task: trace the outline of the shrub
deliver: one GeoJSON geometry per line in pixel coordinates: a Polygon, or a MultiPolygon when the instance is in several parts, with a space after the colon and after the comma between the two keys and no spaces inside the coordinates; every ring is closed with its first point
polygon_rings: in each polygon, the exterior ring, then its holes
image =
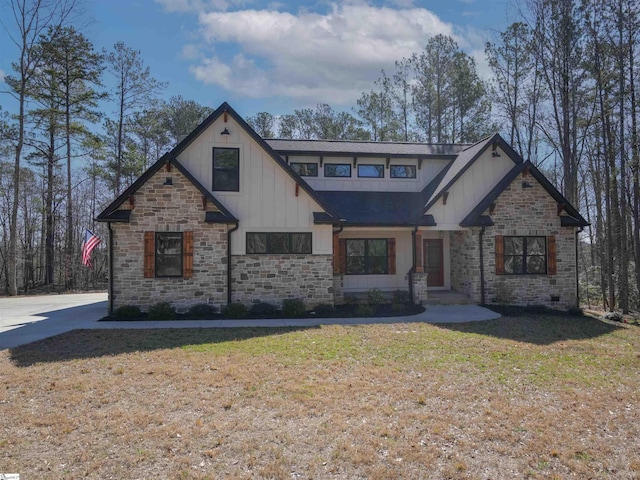
{"type": "Polygon", "coordinates": [[[238,303],[232,303],[227,305],[222,308],[222,314],[225,318],[234,319],[239,319],[246,318],[248,314],[248,308],[242,304],[238,303]]]}
{"type": "Polygon", "coordinates": [[[393,303],[391,306],[391,312],[394,313],[400,314],[405,312],[407,308],[406,304],[402,303],[393,303]]]}
{"type": "Polygon", "coordinates": [[[400,290],[399,289],[392,292],[392,303],[395,304],[407,304],[411,303],[411,301],[410,296],[408,291],[400,290]]]}
{"type": "Polygon", "coordinates": [[[360,302],[358,298],[356,296],[352,295],[345,295],[344,297],[344,301],[345,305],[358,305],[360,302]]]}
{"type": "Polygon", "coordinates": [[[126,305],[120,307],[116,309],[113,315],[115,318],[124,319],[138,319],[142,317],[141,309],[137,306],[131,305],[126,305]]]}
{"type": "Polygon", "coordinates": [[[147,317],[151,320],[171,320],[175,318],[176,312],[175,308],[171,304],[167,302],[160,302],[150,307],[148,311],[147,317]]]}
{"type": "Polygon", "coordinates": [[[267,302],[259,302],[252,305],[249,312],[251,316],[266,318],[278,317],[280,312],[276,306],[267,302]]]}
{"type": "Polygon", "coordinates": [[[313,312],[315,312],[316,316],[321,317],[332,317],[335,313],[336,310],[335,307],[329,304],[318,304],[313,308],[313,312]]]}
{"type": "Polygon", "coordinates": [[[361,304],[357,307],[355,312],[357,316],[362,317],[370,317],[374,315],[375,311],[375,309],[373,305],[367,305],[361,304]]]}
{"type": "Polygon", "coordinates": [[[282,303],[282,312],[284,317],[287,318],[303,317],[306,316],[306,309],[303,301],[299,299],[285,299],[282,303]]]}
{"type": "Polygon", "coordinates": [[[381,290],[377,288],[374,288],[367,291],[367,303],[370,305],[380,305],[384,303],[384,298],[383,294],[381,290]]]}
{"type": "Polygon", "coordinates": [[[195,319],[210,319],[214,317],[218,312],[218,308],[215,306],[203,303],[191,306],[188,310],[186,314],[188,316],[195,319]]]}

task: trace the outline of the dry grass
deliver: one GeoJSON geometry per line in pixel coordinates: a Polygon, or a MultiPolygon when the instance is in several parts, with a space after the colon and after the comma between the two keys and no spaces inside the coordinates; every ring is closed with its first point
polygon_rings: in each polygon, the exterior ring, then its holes
{"type": "Polygon", "coordinates": [[[24,478],[108,479],[173,478],[319,478],[416,479],[597,478],[640,479],[640,328],[575,317],[519,317],[480,323],[442,326],[406,324],[288,329],[78,331],[0,353],[0,472],[21,472],[24,478]]]}

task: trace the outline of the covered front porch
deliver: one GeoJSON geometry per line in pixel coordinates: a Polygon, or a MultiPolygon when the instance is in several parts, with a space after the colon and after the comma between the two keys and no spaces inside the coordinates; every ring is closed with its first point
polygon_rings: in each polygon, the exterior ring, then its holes
{"type": "Polygon", "coordinates": [[[463,279],[466,269],[460,262],[469,256],[464,253],[467,248],[465,231],[455,230],[438,230],[433,227],[404,228],[400,227],[347,227],[334,231],[334,288],[335,302],[339,304],[344,302],[345,297],[364,297],[368,290],[377,289],[390,298],[395,290],[405,291],[410,294],[414,303],[427,303],[448,304],[475,303],[468,286],[463,279]]]}

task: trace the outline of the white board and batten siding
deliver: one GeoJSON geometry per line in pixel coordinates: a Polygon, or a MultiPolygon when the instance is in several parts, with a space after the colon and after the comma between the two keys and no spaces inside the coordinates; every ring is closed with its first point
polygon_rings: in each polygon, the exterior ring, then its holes
{"type": "Polygon", "coordinates": [[[199,136],[178,156],[178,160],[208,189],[212,189],[213,175],[212,151],[214,147],[239,148],[240,170],[240,183],[239,192],[213,191],[213,195],[239,220],[239,228],[232,236],[232,254],[245,254],[246,232],[312,232],[312,254],[332,255],[332,227],[328,225],[313,225],[313,212],[323,212],[322,208],[300,187],[296,197],[296,183],[257,142],[230,117],[225,124],[222,116],[199,136]],[[230,135],[220,135],[225,128],[229,131],[230,135]]]}
{"type": "Polygon", "coordinates": [[[416,167],[416,178],[390,178],[390,169],[386,168],[386,159],[358,157],[356,166],[353,165],[353,157],[325,157],[321,168],[319,156],[288,156],[289,163],[314,163],[318,165],[318,177],[304,176],[305,181],[315,190],[320,191],[380,191],[403,192],[419,192],[441,172],[451,161],[446,159],[424,159],[418,170],[418,158],[398,159],[391,159],[390,166],[397,165],[410,165],[416,167]],[[324,166],[328,164],[347,164],[351,166],[351,177],[324,177],[324,166]],[[374,178],[358,177],[358,165],[382,165],[384,169],[384,178],[374,178]]]}
{"type": "Polygon", "coordinates": [[[503,150],[499,149],[500,157],[493,157],[491,150],[487,149],[463,174],[452,186],[448,191],[446,205],[444,205],[442,196],[426,213],[433,215],[439,230],[458,230],[462,228],[458,225],[469,213],[515,165],[503,150]]]}

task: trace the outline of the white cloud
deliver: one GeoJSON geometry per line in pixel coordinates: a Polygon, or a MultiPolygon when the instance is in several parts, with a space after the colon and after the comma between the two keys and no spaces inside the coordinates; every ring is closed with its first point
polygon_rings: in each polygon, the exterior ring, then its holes
{"type": "MultiPolygon", "coordinates": [[[[207,44],[215,48],[215,53],[191,68],[192,74],[205,83],[220,86],[232,92],[257,97],[282,95],[315,102],[326,102],[334,105],[354,102],[361,92],[372,87],[372,81],[379,77],[381,69],[393,70],[394,62],[421,50],[430,37],[440,33],[455,36],[453,26],[442,21],[430,11],[422,8],[394,9],[359,3],[344,5],[333,5],[329,13],[321,14],[304,10],[296,14],[266,10],[242,10],[230,12],[210,11],[199,15],[202,35],[207,44]],[[240,54],[229,53],[240,50],[240,54]]],[[[167,5],[171,0],[161,0],[167,5]]]]}

